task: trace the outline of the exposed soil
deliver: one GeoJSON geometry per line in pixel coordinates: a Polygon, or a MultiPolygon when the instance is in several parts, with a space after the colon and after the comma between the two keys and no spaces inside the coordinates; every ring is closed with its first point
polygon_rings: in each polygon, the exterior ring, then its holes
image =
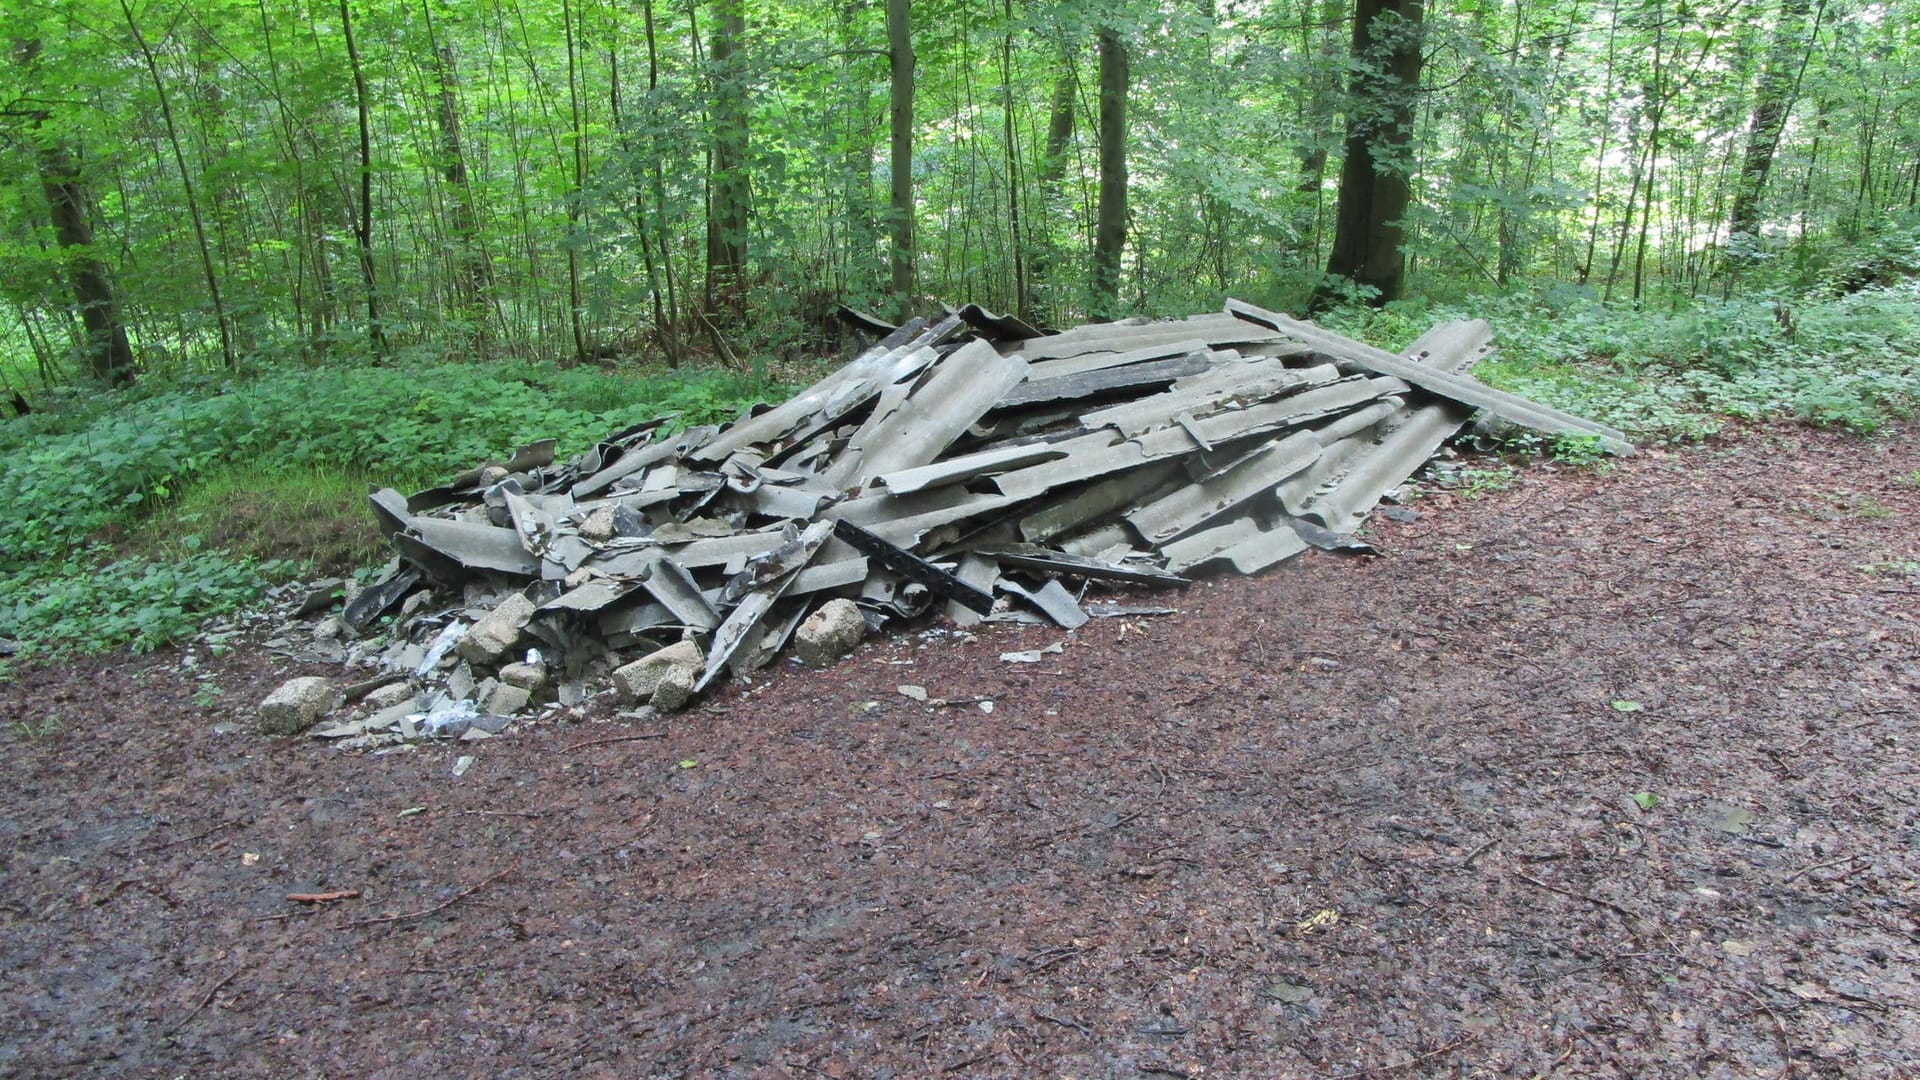
{"type": "Polygon", "coordinates": [[[1222,580],[1178,595],[1175,617],[1097,620],[1076,634],[997,628],[970,640],[947,629],[870,643],[833,671],[783,670],[646,732],[609,722],[524,724],[492,742],[374,758],[229,730],[289,668],[253,652],[209,662],[223,691],[210,705],[176,655],[25,671],[0,688],[0,746],[11,782],[0,796],[0,1070],[16,1075],[503,1076],[1920,1076],[1920,768],[1920,429],[1869,441],[1781,426],[1680,453],[1645,452],[1606,474],[1531,466],[1503,491],[1419,500],[1417,521],[1376,525],[1377,560],[1312,556],[1259,580],[1222,580]],[[900,683],[994,704],[921,705],[896,692],[900,683]],[[1001,663],[998,653],[1066,640],[1038,666],[1001,663]],[[304,905],[286,896],[338,890],[358,898],[304,905]]]}

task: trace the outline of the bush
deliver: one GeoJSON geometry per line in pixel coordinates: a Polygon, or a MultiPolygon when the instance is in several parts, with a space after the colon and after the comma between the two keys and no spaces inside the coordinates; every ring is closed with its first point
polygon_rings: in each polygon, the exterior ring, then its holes
{"type": "Polygon", "coordinates": [[[129,641],[148,648],[186,632],[198,618],[249,601],[268,577],[294,572],[284,564],[201,551],[178,563],[128,560],[102,565],[115,555],[101,541],[122,539],[209,476],[226,485],[249,474],[264,478],[345,473],[398,487],[420,486],[540,438],[556,438],[564,456],[614,431],[673,412],[680,426],[728,420],[754,399],[785,397],[780,385],[712,371],[638,377],[528,363],[485,366],[419,362],[391,367],[277,368],[247,379],[193,375],[147,380],[127,391],[50,397],[31,415],[0,421],[0,576],[8,598],[0,607],[0,637],[98,648],[129,641]]]}

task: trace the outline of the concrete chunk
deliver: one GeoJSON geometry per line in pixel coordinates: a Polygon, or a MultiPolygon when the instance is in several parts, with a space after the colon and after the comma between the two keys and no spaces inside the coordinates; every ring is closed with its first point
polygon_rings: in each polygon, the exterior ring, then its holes
{"type": "Polygon", "coordinates": [[[298,734],[310,727],[334,705],[335,693],[332,682],[325,677],[309,676],[290,679],[272,692],[260,705],[258,711],[260,732],[265,735],[278,736],[298,734]]]}
{"type": "Polygon", "coordinates": [[[470,629],[455,647],[459,655],[476,664],[492,664],[508,653],[518,641],[522,630],[535,613],[535,604],[524,595],[516,593],[510,595],[470,629]]]}
{"type": "Polygon", "coordinates": [[[664,669],[648,703],[651,707],[661,713],[671,713],[683,708],[693,696],[699,672],[697,668],[676,664],[664,669]]]}
{"type": "Polygon", "coordinates": [[[484,712],[497,716],[509,716],[525,708],[531,702],[531,693],[525,688],[504,683],[497,683],[481,702],[481,706],[484,712]]]}
{"type": "Polygon", "coordinates": [[[529,691],[536,691],[546,684],[547,677],[546,671],[543,665],[518,662],[501,667],[497,676],[503,683],[529,691]]]}
{"type": "Polygon", "coordinates": [[[614,684],[624,702],[649,700],[667,672],[676,667],[693,668],[696,672],[704,665],[705,659],[697,643],[690,641],[681,641],[620,667],[613,674],[614,684]]]}
{"type": "Polygon", "coordinates": [[[839,598],[826,603],[801,624],[795,635],[795,650],[801,661],[816,668],[831,665],[850,652],[865,637],[866,625],[858,606],[850,600],[839,598]]]}

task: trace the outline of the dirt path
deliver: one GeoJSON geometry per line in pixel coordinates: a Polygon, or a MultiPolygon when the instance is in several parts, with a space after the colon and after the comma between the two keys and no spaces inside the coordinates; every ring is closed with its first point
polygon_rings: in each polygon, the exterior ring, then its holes
{"type": "Polygon", "coordinates": [[[373,758],[219,732],[286,672],[251,654],[220,661],[225,694],[203,709],[169,658],[26,673],[0,688],[0,749],[10,781],[0,799],[0,1071],[15,1075],[980,1077],[1920,1076],[1920,768],[1920,430],[1871,441],[1779,427],[1682,454],[1645,453],[1605,476],[1534,467],[1498,493],[1421,500],[1417,522],[1379,525],[1380,560],[1315,557],[1268,577],[1189,589],[1173,617],[956,638],[947,630],[871,644],[832,672],[788,671],[669,722],[656,739],[610,724],[527,726],[485,745],[373,758]],[[895,692],[904,683],[993,703],[930,708],[895,692]],[[999,652],[1065,640],[1040,666],[1000,663],[999,652]],[[310,907],[285,895],[335,889],[359,898],[310,907]]]}

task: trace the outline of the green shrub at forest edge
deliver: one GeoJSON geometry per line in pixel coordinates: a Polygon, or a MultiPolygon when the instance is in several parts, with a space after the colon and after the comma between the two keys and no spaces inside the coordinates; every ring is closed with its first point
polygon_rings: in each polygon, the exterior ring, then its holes
{"type": "MultiPolygon", "coordinates": [[[[238,505],[246,500],[248,484],[290,500],[293,488],[374,482],[400,487],[420,486],[536,439],[557,438],[563,455],[579,451],[613,431],[670,412],[686,425],[729,419],[754,399],[784,397],[787,389],[720,372],[640,378],[546,365],[432,365],[272,370],[253,380],[153,379],[123,394],[78,396],[0,424],[0,634],[42,647],[157,646],[189,632],[208,615],[250,602],[268,580],[301,572],[302,563],[214,549],[220,515],[204,504],[209,487],[238,505]],[[166,535],[143,534],[158,522],[166,535]]],[[[365,505],[331,498],[358,525],[365,505]]]]}
{"type": "MultiPolygon", "coordinates": [[[[364,527],[365,510],[354,492],[368,482],[414,488],[538,438],[558,438],[564,455],[626,425],[675,411],[685,425],[728,419],[752,400],[784,398],[787,389],[721,373],[635,378],[543,365],[426,364],[388,368],[276,369],[250,380],[154,379],[122,394],[74,396],[0,424],[0,634],[43,648],[153,647],[189,633],[204,617],[254,600],[266,582],[310,569],[310,562],[285,558],[288,544],[246,538],[238,525],[299,504],[304,529],[281,529],[294,538],[325,530],[330,514],[343,533],[364,527]]],[[[1728,418],[1794,417],[1866,433],[1920,403],[1920,289],[1911,283],[1839,297],[1713,301],[1669,312],[1519,296],[1482,298],[1459,308],[1413,302],[1337,312],[1324,321],[1386,347],[1399,347],[1444,318],[1483,317],[1493,322],[1498,353],[1474,372],[1490,384],[1622,427],[1640,441],[1683,441],[1713,434],[1728,418]]],[[[1561,457],[1590,456],[1590,447],[1548,444],[1561,457]]]]}

